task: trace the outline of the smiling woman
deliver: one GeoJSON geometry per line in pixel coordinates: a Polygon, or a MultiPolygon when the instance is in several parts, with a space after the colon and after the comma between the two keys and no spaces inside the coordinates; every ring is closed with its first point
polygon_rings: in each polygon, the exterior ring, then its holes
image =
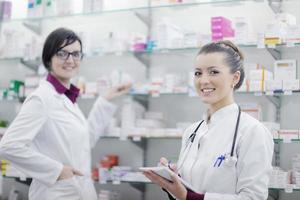
{"type": "Polygon", "coordinates": [[[66,29],[61,28],[54,31],[50,34],[46,40],[44,47],[42,56],[43,62],[46,68],[50,73],[53,76],[63,83],[64,86],[68,88],[70,87],[70,79],[78,73],[81,59],[82,59],[82,43],[80,39],[74,32],[70,32],[66,29]],[[55,40],[56,44],[52,42],[55,40]]]}
{"type": "Polygon", "coordinates": [[[108,101],[129,91],[130,84],[122,85],[111,90],[103,99],[100,95],[94,104],[87,121],[77,104],[76,100],[79,94],[79,89],[69,81],[78,73],[82,57],[82,46],[80,38],[71,30],[63,28],[59,28],[50,33],[45,42],[42,55],[43,62],[49,73],[46,80],[42,80],[38,88],[31,94],[26,99],[19,113],[6,132],[0,143],[0,155],[12,163],[17,168],[28,176],[33,178],[29,191],[29,200],[97,200],[97,196],[91,178],[90,170],[91,168],[91,149],[95,144],[109,123],[117,107],[108,101]]]}
{"type": "MultiPolygon", "coordinates": [[[[178,172],[183,179],[192,185],[194,192],[185,188],[176,175],[172,177],[172,182],[166,180],[152,172],[151,170],[144,172],[147,177],[170,193],[168,198],[173,199],[172,195],[181,200],[236,200],[245,199],[266,200],[268,196],[268,190],[269,174],[272,169],[271,164],[274,144],[271,133],[258,121],[246,113],[241,112],[240,108],[235,102],[233,92],[242,85],[244,77],[243,60],[243,55],[235,45],[227,40],[214,43],[210,43],[202,47],[196,58],[194,77],[194,82],[197,92],[204,103],[207,104],[208,109],[201,120],[192,125],[184,132],[180,154],[177,166],[173,167],[174,171],[178,172]]],[[[162,157],[160,163],[163,165],[168,165],[168,160],[162,157]]]]}
{"type": "Polygon", "coordinates": [[[199,53],[196,59],[194,82],[197,91],[203,102],[210,105],[210,112],[214,113],[213,112],[226,105],[232,104],[234,102],[233,95],[234,90],[238,89],[242,85],[244,78],[243,60],[243,56],[241,52],[231,42],[227,41],[217,43],[213,43],[210,45],[204,46],[199,53]]]}

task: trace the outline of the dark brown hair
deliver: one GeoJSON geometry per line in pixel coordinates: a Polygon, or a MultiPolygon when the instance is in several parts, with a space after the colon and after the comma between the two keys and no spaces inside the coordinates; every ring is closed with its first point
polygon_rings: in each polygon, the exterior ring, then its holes
{"type": "Polygon", "coordinates": [[[61,49],[64,47],[69,45],[77,41],[79,42],[81,47],[81,52],[82,50],[82,44],[81,40],[77,34],[73,31],[65,28],[58,28],[49,34],[45,41],[42,54],[42,60],[45,67],[49,72],[50,70],[52,57],[61,49]]]}
{"type": "Polygon", "coordinates": [[[234,72],[240,71],[240,79],[238,83],[234,86],[234,90],[239,89],[243,82],[245,75],[243,63],[244,63],[244,57],[242,53],[237,46],[230,41],[226,40],[222,41],[221,41],[209,43],[203,46],[199,52],[198,55],[202,54],[217,53],[223,53],[225,56],[225,61],[228,65],[230,68],[231,73],[236,73],[234,72]]]}

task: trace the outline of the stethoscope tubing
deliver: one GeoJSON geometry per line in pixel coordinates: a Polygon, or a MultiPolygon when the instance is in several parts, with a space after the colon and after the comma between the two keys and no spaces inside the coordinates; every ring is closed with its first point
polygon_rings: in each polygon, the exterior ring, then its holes
{"type": "MultiPolygon", "coordinates": [[[[184,149],[182,153],[184,157],[177,169],[179,171],[180,169],[183,165],[187,157],[187,155],[189,152],[196,136],[198,130],[201,126],[204,121],[203,119],[198,125],[191,135],[189,136],[188,141],[187,141],[184,149]],[[188,150],[187,152],[187,147],[189,147],[188,150]]],[[[234,156],[234,152],[236,140],[239,126],[240,122],[241,110],[240,106],[238,106],[238,114],[235,128],[234,135],[231,148],[230,157],[232,157],[234,156]]]]}

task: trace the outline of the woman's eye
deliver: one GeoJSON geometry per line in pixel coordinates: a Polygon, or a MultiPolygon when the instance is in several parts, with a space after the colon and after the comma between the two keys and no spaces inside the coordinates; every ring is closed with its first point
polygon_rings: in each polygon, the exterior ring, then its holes
{"type": "Polygon", "coordinates": [[[194,76],[200,76],[202,73],[198,71],[197,70],[194,74],[194,76]]]}
{"type": "Polygon", "coordinates": [[[212,75],[218,74],[219,72],[215,70],[213,70],[209,73],[212,75]]]}

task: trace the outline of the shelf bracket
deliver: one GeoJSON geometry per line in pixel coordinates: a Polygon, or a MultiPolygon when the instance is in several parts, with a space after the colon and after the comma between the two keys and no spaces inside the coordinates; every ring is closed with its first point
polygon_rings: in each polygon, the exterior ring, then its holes
{"type": "Polygon", "coordinates": [[[146,79],[149,79],[150,77],[149,71],[150,69],[150,63],[151,63],[149,54],[145,52],[134,52],[133,54],[136,59],[143,64],[146,68],[146,79]]]}
{"type": "Polygon", "coordinates": [[[26,178],[26,180],[22,180],[19,178],[15,178],[15,181],[26,185],[29,186],[30,186],[31,182],[32,182],[32,178],[26,178]]]}
{"type": "Polygon", "coordinates": [[[41,63],[41,60],[40,59],[30,60],[21,59],[20,62],[27,67],[32,70],[36,73],[38,72],[39,67],[41,63]]]}
{"type": "Polygon", "coordinates": [[[270,7],[273,11],[275,14],[281,13],[282,11],[282,0],[268,0],[268,3],[270,7]]]}
{"type": "Polygon", "coordinates": [[[148,3],[147,9],[142,11],[136,11],[134,12],[138,19],[139,19],[145,24],[148,29],[148,35],[152,34],[151,33],[152,17],[152,13],[151,4],[152,0],[148,0],[147,5],[148,3]]]}
{"type": "Polygon", "coordinates": [[[148,53],[140,52],[134,52],[133,54],[135,58],[141,62],[145,67],[149,67],[150,63],[149,56],[146,56],[144,55],[148,53]]]}
{"type": "Polygon", "coordinates": [[[135,138],[133,138],[131,139],[132,143],[139,147],[139,148],[144,149],[145,149],[147,145],[147,141],[146,138],[142,138],[142,136],[139,141],[136,141],[135,138]]]}
{"type": "Polygon", "coordinates": [[[272,56],[275,60],[280,60],[282,58],[281,51],[277,49],[271,48],[267,48],[268,51],[272,56]]]}
{"type": "Polygon", "coordinates": [[[129,183],[132,187],[143,193],[145,192],[145,187],[146,189],[145,184],[146,183],[129,183]]]}
{"type": "Polygon", "coordinates": [[[279,191],[277,190],[269,190],[269,195],[268,199],[273,200],[279,200],[279,191]]]}
{"type": "Polygon", "coordinates": [[[280,110],[281,106],[281,100],[280,96],[268,96],[267,94],[266,98],[275,106],[276,110],[276,122],[279,123],[280,123],[281,114],[280,110]]]}
{"type": "Polygon", "coordinates": [[[29,21],[23,22],[23,26],[24,26],[39,36],[41,36],[42,32],[42,24],[41,20],[37,20],[33,21],[29,21]]]}
{"type": "Polygon", "coordinates": [[[272,104],[273,102],[273,104],[276,108],[280,108],[281,104],[281,100],[279,96],[270,96],[266,95],[266,97],[272,104]]]}
{"type": "Polygon", "coordinates": [[[144,106],[144,109],[145,107],[147,111],[148,110],[149,104],[149,97],[148,99],[149,95],[133,95],[134,100],[138,101],[140,103],[144,106]]]}
{"type": "Polygon", "coordinates": [[[280,142],[276,143],[275,142],[274,149],[274,162],[275,166],[280,166],[280,142]]]}
{"type": "Polygon", "coordinates": [[[150,12],[152,11],[147,10],[148,13],[145,14],[140,11],[138,12],[139,11],[135,11],[135,14],[137,17],[139,19],[148,27],[152,26],[151,25],[151,20],[149,12],[150,12]]]}

